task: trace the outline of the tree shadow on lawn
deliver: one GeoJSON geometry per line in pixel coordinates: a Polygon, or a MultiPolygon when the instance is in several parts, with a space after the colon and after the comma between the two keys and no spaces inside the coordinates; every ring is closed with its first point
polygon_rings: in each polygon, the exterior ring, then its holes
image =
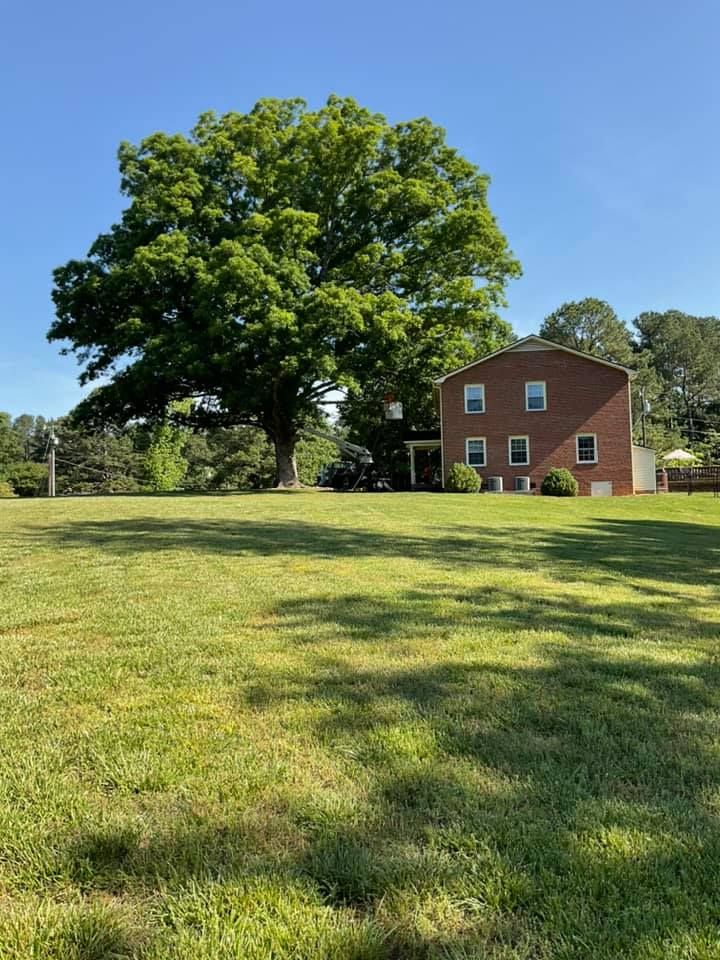
{"type": "MultiPolygon", "coordinates": [[[[465,921],[472,931],[475,910],[494,918],[476,943],[487,948],[489,942],[523,935],[553,944],[574,943],[567,956],[624,956],[647,937],[660,943],[678,929],[711,928],[720,905],[712,880],[720,866],[720,841],[715,814],[705,802],[718,785],[720,765],[713,741],[718,705],[719,664],[705,662],[674,668],[628,658],[609,660],[601,654],[557,647],[547,649],[546,664],[521,668],[454,663],[413,670],[365,672],[341,663],[318,665],[309,696],[334,707],[318,720],[318,735],[329,750],[354,740],[359,771],[370,767],[378,804],[384,805],[384,823],[393,823],[397,832],[391,840],[384,825],[374,831],[372,819],[324,836],[307,860],[310,874],[330,898],[348,904],[382,896],[394,884],[446,890],[472,907],[465,921]],[[433,738],[414,753],[402,734],[419,726],[433,738]]],[[[273,709],[283,697],[283,679],[274,677],[271,688],[254,697],[273,709]]]]}
{"type": "MultiPolygon", "coordinates": [[[[651,641],[670,640],[675,644],[697,639],[720,639],[720,611],[708,602],[703,606],[698,599],[671,591],[642,589],[624,601],[607,600],[602,594],[581,597],[565,592],[561,583],[540,593],[492,584],[476,588],[456,589],[446,582],[419,584],[416,588],[384,596],[376,592],[286,598],[275,606],[273,628],[280,635],[287,629],[290,645],[315,645],[344,639],[376,644],[405,638],[410,641],[432,637],[444,639],[463,633],[474,632],[480,645],[486,631],[503,633],[509,639],[523,632],[561,632],[572,638],[597,637],[612,639],[637,637],[651,641]],[[706,613],[711,610],[717,614],[712,620],[706,613]]],[[[264,633],[268,627],[264,624],[255,629],[264,633]]]]}
{"type": "Polygon", "coordinates": [[[77,521],[29,533],[46,543],[54,541],[64,547],[93,548],[118,554],[139,555],[149,552],[190,549],[210,553],[271,557],[279,555],[314,557],[320,559],[367,557],[422,560],[444,568],[495,567],[540,568],[552,563],[568,579],[647,578],[677,585],[717,585],[720,581],[720,527],[682,522],[604,518],[564,528],[498,527],[460,525],[449,528],[424,527],[421,534],[406,534],[396,529],[388,533],[347,526],[312,523],[306,521],[210,520],[150,517],[101,521],[77,521]]]}
{"type": "Polygon", "coordinates": [[[720,756],[716,748],[720,663],[711,657],[670,664],[601,649],[547,644],[529,664],[516,666],[467,660],[428,665],[360,669],[348,661],[310,656],[304,676],[273,670],[238,695],[259,714],[300,707],[316,744],[363,790],[345,803],[336,785],[319,783],[310,796],[286,794],[273,812],[258,811],[260,827],[228,817],[224,824],[188,815],[143,836],[119,829],[76,836],[67,849],[69,873],[84,890],[182,885],[192,881],[263,877],[290,884],[303,881],[334,910],[354,910],[383,932],[383,951],[367,955],[400,959],[473,956],[587,958],[629,956],[698,956],[701,939],[720,916],[720,838],[717,821],[720,756]]]}
{"type": "Polygon", "coordinates": [[[289,598],[277,605],[272,630],[307,648],[294,671],[261,668],[237,695],[244,708],[259,714],[301,709],[300,731],[361,789],[362,799],[344,797],[342,785],[319,783],[310,797],[293,789],[292,778],[267,809],[219,818],[178,811],[173,820],[82,829],[70,837],[62,869],[83,892],[181,890],[194,883],[264,880],[290,889],[299,882],[333,910],[365,917],[383,944],[379,951],[337,953],[339,957],[438,958],[582,958],[714,956],[714,929],[720,915],[718,810],[720,759],[717,749],[720,663],[713,646],[720,625],[702,617],[683,587],[716,585],[720,552],[716,529],[696,524],[602,519],[566,529],[461,527],[406,535],[303,522],[152,520],[69,523],[48,533],[65,547],[95,548],[125,555],[176,549],[231,555],[419,559],[447,571],[463,572],[484,563],[510,570],[550,564],[558,582],[553,596],[534,596],[520,586],[475,589],[430,582],[387,598],[358,590],[348,596],[289,598]],[[477,646],[464,645],[465,659],[418,666],[369,666],[313,653],[313,644],[334,638],[378,642],[476,632],[477,646]],[[566,580],[622,583],[627,576],[659,581],[638,591],[638,602],[613,602],[598,592],[581,605],[561,591],[566,580]],[[574,643],[536,643],[527,662],[511,660],[514,633],[563,631],[574,643]],[[508,642],[495,663],[482,659],[482,631],[499,631],[508,642]],[[674,661],[656,644],[639,645],[635,656],[616,642],[626,636],[673,641],[674,661]]]}
{"type": "MultiPolygon", "coordinates": [[[[503,538],[510,536],[514,553],[528,549],[532,560],[546,559],[576,566],[581,579],[584,571],[604,572],[615,577],[645,578],[681,584],[720,584],[720,526],[685,522],[642,519],[634,520],[606,517],[598,517],[579,524],[568,525],[561,529],[537,528],[527,530],[530,540],[525,540],[522,526],[499,532],[503,538]]],[[[465,537],[477,536],[477,531],[473,526],[461,525],[448,529],[465,537]]]]}

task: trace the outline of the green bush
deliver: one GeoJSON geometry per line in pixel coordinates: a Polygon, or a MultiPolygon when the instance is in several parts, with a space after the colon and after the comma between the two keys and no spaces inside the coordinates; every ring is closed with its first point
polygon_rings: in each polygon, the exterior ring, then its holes
{"type": "Polygon", "coordinates": [[[154,488],[150,487],[144,488],[134,477],[115,475],[104,479],[100,476],[96,479],[85,479],[78,481],[73,478],[58,476],[57,481],[57,492],[61,495],[86,495],[154,492],[154,488]]]}
{"type": "Polygon", "coordinates": [[[482,480],[473,467],[462,463],[454,463],[450,469],[446,486],[447,490],[451,492],[462,493],[476,493],[480,491],[482,480]]]}
{"type": "Polygon", "coordinates": [[[188,461],[181,455],[186,438],[185,431],[168,423],[161,423],[154,428],[151,435],[151,442],[146,453],[144,466],[152,490],[160,492],[170,492],[179,488],[188,468],[188,461]]]}
{"type": "Polygon", "coordinates": [[[13,486],[9,482],[4,480],[0,480],[0,499],[5,498],[12,498],[16,496],[13,486]]]}
{"type": "Polygon", "coordinates": [[[29,461],[23,461],[9,465],[4,471],[2,479],[8,482],[14,490],[15,494],[21,497],[33,497],[47,491],[47,481],[48,469],[46,465],[29,461]]]}
{"type": "Polygon", "coordinates": [[[296,445],[296,458],[299,478],[302,484],[312,486],[317,484],[319,474],[327,466],[337,460],[341,456],[335,444],[325,439],[312,437],[303,437],[296,445]]]}
{"type": "Polygon", "coordinates": [[[565,497],[573,497],[578,495],[578,482],[570,471],[565,468],[552,468],[544,478],[541,485],[541,493],[546,496],[565,497]]]}

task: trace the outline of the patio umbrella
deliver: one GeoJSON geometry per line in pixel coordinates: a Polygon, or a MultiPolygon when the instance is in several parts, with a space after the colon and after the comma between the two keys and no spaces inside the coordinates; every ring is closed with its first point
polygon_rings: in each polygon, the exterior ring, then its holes
{"type": "Polygon", "coordinates": [[[678,448],[664,455],[662,459],[667,461],[672,460],[686,461],[689,462],[698,459],[695,455],[682,449],[678,448]]]}

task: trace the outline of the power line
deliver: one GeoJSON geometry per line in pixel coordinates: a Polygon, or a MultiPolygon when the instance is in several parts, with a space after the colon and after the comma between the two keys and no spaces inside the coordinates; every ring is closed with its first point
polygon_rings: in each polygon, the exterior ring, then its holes
{"type": "MultiPolygon", "coordinates": [[[[57,457],[57,461],[73,467],[77,469],[92,473],[105,478],[116,476],[119,475],[109,470],[102,470],[95,468],[88,467],[84,465],[72,462],[63,458],[57,457]]],[[[139,479],[131,474],[128,473],[123,475],[130,476],[134,479],[139,479]]]]}
{"type": "Polygon", "coordinates": [[[691,417],[673,414],[664,417],[656,416],[658,417],[650,416],[651,419],[661,423],[666,423],[669,421],[682,421],[692,423],[703,423],[713,425],[720,428],[720,416],[714,419],[709,420],[705,418],[695,417],[691,417]]]}
{"type": "Polygon", "coordinates": [[[106,477],[111,472],[106,470],[100,470],[95,468],[87,467],[83,465],[72,462],[63,458],[57,457],[57,461],[81,470],[88,472],[94,473],[100,476],[106,477]]]}

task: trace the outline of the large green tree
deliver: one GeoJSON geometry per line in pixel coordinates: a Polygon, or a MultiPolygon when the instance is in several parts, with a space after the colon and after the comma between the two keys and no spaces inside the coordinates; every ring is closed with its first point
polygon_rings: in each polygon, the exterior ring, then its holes
{"type": "Polygon", "coordinates": [[[8,413],[0,411],[0,470],[12,463],[22,458],[23,448],[22,443],[17,433],[13,428],[12,416],[8,413]]]}
{"type": "Polygon", "coordinates": [[[612,307],[605,301],[593,297],[564,303],[559,308],[545,318],[540,329],[540,336],[580,351],[627,366],[632,366],[633,358],[633,346],[631,337],[627,327],[617,316],[612,307]]]}
{"type": "Polygon", "coordinates": [[[169,423],[158,423],[153,429],[144,462],[145,471],[152,489],[156,491],[166,492],[178,489],[186,475],[188,468],[188,461],[182,452],[186,442],[186,431],[169,423]]]}
{"type": "Polygon", "coordinates": [[[720,319],[712,316],[704,317],[692,316],[677,310],[661,312],[643,312],[634,321],[638,334],[640,347],[651,356],[653,368],[662,386],[662,401],[679,420],[682,431],[692,441],[711,427],[718,426],[711,413],[714,403],[720,401],[720,319]]]}
{"type": "Polygon", "coordinates": [[[72,261],[55,271],[54,298],[57,314],[49,339],[68,341],[84,365],[82,381],[107,380],[80,405],[78,417],[93,421],[161,418],[171,400],[193,397],[195,418],[206,423],[247,424],[261,428],[274,443],[279,484],[297,484],[295,446],[304,421],[317,415],[317,404],[331,389],[387,382],[387,388],[424,361],[441,368],[467,360],[479,343],[495,344],[509,332],[497,315],[507,280],[520,272],[487,203],[488,178],[445,143],[444,132],[425,118],[395,125],[351,100],[331,97],[323,108],[310,112],[301,100],[262,100],[247,114],[203,115],[189,137],[156,133],[138,145],[122,144],[119,154],[122,190],[130,202],[119,223],[97,238],[85,259],[72,261]]]}
{"type": "Polygon", "coordinates": [[[49,423],[44,417],[27,414],[21,414],[13,420],[12,429],[17,436],[22,449],[21,457],[26,460],[32,460],[39,461],[44,459],[46,455],[47,442],[49,434],[49,423]]]}

